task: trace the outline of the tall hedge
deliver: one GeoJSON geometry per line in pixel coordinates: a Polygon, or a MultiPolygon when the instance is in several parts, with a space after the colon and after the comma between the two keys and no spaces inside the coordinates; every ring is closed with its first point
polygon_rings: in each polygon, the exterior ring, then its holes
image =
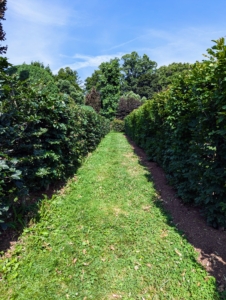
{"type": "Polygon", "coordinates": [[[65,97],[63,98],[59,95],[53,95],[44,91],[40,83],[27,86],[15,77],[7,75],[4,71],[0,72],[1,88],[0,117],[0,218],[0,222],[5,221],[9,207],[14,205],[14,200],[18,198],[25,197],[31,192],[37,190],[45,189],[51,184],[59,180],[63,180],[74,173],[84,156],[93,151],[102,138],[110,129],[109,121],[92,111],[85,110],[78,106],[71,107],[66,101],[65,97]]]}
{"type": "Polygon", "coordinates": [[[185,202],[192,202],[199,206],[207,217],[207,221],[215,227],[226,226],[226,82],[225,78],[226,70],[226,50],[225,41],[221,37],[208,52],[207,59],[200,63],[195,63],[188,75],[179,76],[168,90],[155,95],[152,100],[147,102],[128,116],[125,121],[126,132],[138,144],[145,149],[151,159],[162,165],[168,175],[169,182],[177,188],[178,194],[185,202]]]}
{"type": "Polygon", "coordinates": [[[55,84],[54,78],[49,71],[44,68],[34,64],[30,64],[30,65],[23,63],[25,64],[14,66],[13,66],[7,70],[8,74],[11,75],[15,74],[18,78],[20,81],[24,81],[27,85],[32,84],[33,86],[37,85],[38,89],[43,91],[45,93],[53,95],[57,95],[59,92],[59,87],[58,89],[56,82],[55,84]]]}

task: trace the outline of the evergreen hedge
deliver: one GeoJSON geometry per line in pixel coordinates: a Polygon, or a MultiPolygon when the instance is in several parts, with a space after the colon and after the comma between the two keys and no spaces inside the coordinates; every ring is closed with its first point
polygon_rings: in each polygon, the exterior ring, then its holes
{"type": "Polygon", "coordinates": [[[208,52],[207,59],[202,62],[196,62],[189,73],[178,77],[168,90],[155,95],[152,99],[126,117],[125,122],[125,129],[127,134],[139,145],[145,149],[150,159],[156,161],[163,167],[167,174],[169,182],[177,188],[178,195],[186,202],[191,202],[199,206],[207,217],[207,221],[215,227],[226,226],[226,78],[226,50],[225,41],[221,37],[208,52]]]}
{"type": "Polygon", "coordinates": [[[16,76],[7,75],[6,71],[0,71],[1,82],[0,123],[0,222],[6,222],[10,209],[18,198],[26,198],[29,192],[46,189],[51,184],[59,180],[64,180],[73,174],[81,162],[83,157],[95,149],[102,138],[110,129],[110,122],[103,117],[92,111],[86,110],[78,106],[71,107],[67,102],[67,98],[49,92],[43,88],[45,82],[34,84],[25,85],[23,81],[18,80],[16,76]]]}
{"type": "Polygon", "coordinates": [[[42,67],[32,64],[29,65],[24,63],[25,64],[10,67],[7,71],[8,74],[11,75],[15,74],[19,80],[24,82],[25,85],[33,84],[33,86],[37,85],[38,89],[43,91],[45,93],[53,95],[57,95],[59,93],[59,89],[57,85],[54,80],[54,78],[49,71],[42,67]]]}

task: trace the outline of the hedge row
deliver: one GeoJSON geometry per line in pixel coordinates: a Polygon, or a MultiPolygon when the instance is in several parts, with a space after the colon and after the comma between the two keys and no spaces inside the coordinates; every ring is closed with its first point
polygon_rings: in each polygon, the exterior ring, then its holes
{"type": "Polygon", "coordinates": [[[125,131],[138,145],[145,149],[150,159],[156,161],[163,167],[167,174],[169,182],[177,188],[178,194],[185,202],[192,202],[203,210],[208,222],[215,227],[226,226],[226,49],[225,42],[222,38],[215,42],[215,46],[207,50],[208,54],[207,59],[201,63],[197,62],[188,74],[177,78],[167,91],[155,95],[151,101],[147,101],[144,105],[131,113],[125,120],[125,131]]]}
{"type": "Polygon", "coordinates": [[[59,95],[52,96],[43,90],[43,83],[39,91],[40,82],[38,85],[29,86],[2,71],[0,74],[1,83],[0,140],[0,223],[5,222],[9,214],[9,208],[19,199],[25,199],[30,192],[45,189],[51,184],[59,180],[64,180],[73,174],[81,162],[83,157],[95,149],[101,139],[110,129],[110,122],[92,111],[85,110],[78,106],[71,107],[65,98],[59,95]]]}
{"type": "Polygon", "coordinates": [[[124,132],[124,120],[114,119],[111,121],[111,130],[117,132],[124,132]]]}

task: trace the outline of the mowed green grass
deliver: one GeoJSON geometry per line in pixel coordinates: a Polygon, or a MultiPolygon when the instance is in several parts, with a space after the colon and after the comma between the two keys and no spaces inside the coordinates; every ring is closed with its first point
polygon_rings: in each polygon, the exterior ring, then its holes
{"type": "Polygon", "coordinates": [[[3,278],[0,282],[0,299],[42,300],[67,299],[95,300],[110,299],[155,299],[219,299],[215,285],[215,280],[206,273],[196,260],[197,255],[192,247],[170,222],[159,205],[158,198],[148,173],[140,164],[131,147],[124,136],[120,133],[110,133],[103,140],[95,152],[89,156],[65,189],[61,193],[49,200],[44,201],[40,208],[40,219],[25,230],[18,244],[8,257],[3,259],[1,265],[3,278]]]}

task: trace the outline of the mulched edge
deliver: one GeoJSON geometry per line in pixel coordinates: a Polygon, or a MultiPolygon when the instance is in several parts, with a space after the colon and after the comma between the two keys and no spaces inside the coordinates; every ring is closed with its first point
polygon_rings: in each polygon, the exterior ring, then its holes
{"type": "Polygon", "coordinates": [[[198,260],[210,275],[215,277],[217,282],[219,292],[226,290],[226,252],[225,248],[226,242],[226,232],[222,230],[217,230],[207,225],[207,224],[203,216],[201,216],[199,208],[192,205],[183,203],[181,199],[177,197],[175,189],[167,183],[167,182],[164,170],[154,162],[148,160],[147,156],[143,149],[137,146],[130,138],[125,136],[132,147],[135,153],[138,157],[141,164],[146,167],[151,174],[156,188],[159,193],[164,209],[172,215],[173,222],[178,229],[184,233],[188,241],[194,246],[195,250],[199,253],[198,260]]]}

